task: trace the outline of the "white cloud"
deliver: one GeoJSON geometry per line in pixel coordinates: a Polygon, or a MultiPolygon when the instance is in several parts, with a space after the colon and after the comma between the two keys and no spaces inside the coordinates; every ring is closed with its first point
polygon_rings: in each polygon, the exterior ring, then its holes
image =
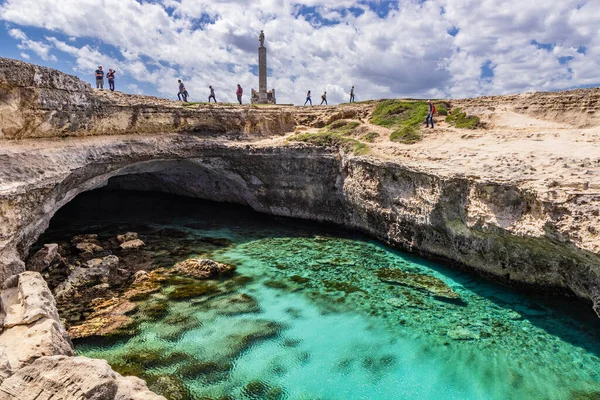
{"type": "Polygon", "coordinates": [[[208,85],[214,85],[219,100],[234,101],[235,84],[241,83],[248,95],[257,85],[257,77],[252,74],[256,64],[257,35],[261,28],[265,30],[269,55],[269,87],[276,87],[279,102],[303,102],[306,89],[318,94],[327,89],[330,102],[346,101],[350,86],[355,85],[358,99],[407,96],[416,97],[470,96],[484,94],[553,89],[600,83],[596,60],[600,57],[600,11],[587,0],[536,3],[519,0],[430,0],[423,2],[399,0],[383,19],[363,3],[349,0],[332,1],[322,0],[266,0],[250,2],[243,0],[162,0],[158,2],[139,2],[135,0],[104,0],[100,8],[95,0],[61,0],[61,7],[51,0],[6,0],[0,7],[0,18],[23,27],[33,26],[83,41],[84,45],[75,46],[53,38],[27,46],[22,29],[11,29],[8,33],[32,51],[50,58],[48,45],[75,57],[75,70],[90,75],[98,64],[114,66],[118,73],[155,86],[158,93],[174,97],[177,77],[184,79],[192,99],[203,100],[208,96],[208,85]],[[116,47],[120,54],[111,57],[100,51],[99,43],[116,47]],[[488,64],[493,68],[494,77],[481,77],[482,66],[488,64]],[[316,15],[302,16],[302,6],[315,7],[316,15]],[[343,9],[352,6],[363,11],[358,16],[343,9]],[[549,50],[531,43],[552,44],[549,50]],[[448,34],[452,30],[459,31],[455,36],[448,34]],[[324,20],[337,23],[329,26],[324,20]]]}
{"type": "MultiPolygon", "coordinates": [[[[20,41],[20,43],[17,47],[22,50],[29,50],[35,53],[39,56],[44,60],[49,61],[58,61],[54,55],[50,54],[51,46],[47,44],[41,42],[28,39],[27,35],[22,31],[18,29],[14,28],[8,32],[11,37],[20,41]]],[[[29,55],[26,55],[25,59],[29,59],[29,55]]],[[[25,52],[20,54],[26,54],[25,52]]]]}
{"type": "Polygon", "coordinates": [[[23,59],[27,60],[31,59],[30,58],[29,54],[22,52],[21,51],[20,55],[23,59]]]}

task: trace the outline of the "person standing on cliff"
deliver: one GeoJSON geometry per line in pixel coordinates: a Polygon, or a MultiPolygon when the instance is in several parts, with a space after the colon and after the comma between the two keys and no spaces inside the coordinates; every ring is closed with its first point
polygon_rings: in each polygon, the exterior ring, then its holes
{"type": "Polygon", "coordinates": [[[436,113],[436,109],[434,103],[430,102],[432,101],[430,100],[427,101],[428,105],[428,114],[426,118],[426,126],[429,127],[429,121],[431,121],[431,127],[433,130],[434,126],[434,122],[433,118],[435,113],[436,113]]]}
{"type": "Polygon", "coordinates": [[[210,94],[208,98],[208,102],[210,103],[210,99],[212,98],[216,104],[216,101],[217,103],[214,90],[212,86],[209,86],[210,92],[210,94]]]}
{"type": "Polygon", "coordinates": [[[322,105],[324,101],[326,105],[328,105],[327,102],[326,93],[325,91],[321,97],[322,100],[320,104],[321,105],[322,105]]]}
{"type": "Polygon", "coordinates": [[[183,102],[187,102],[188,94],[187,90],[186,90],[184,85],[182,81],[180,80],[178,80],[179,86],[178,99],[181,100],[183,96],[183,102]]]}
{"type": "Polygon", "coordinates": [[[95,72],[96,81],[96,85],[97,89],[103,89],[104,75],[104,71],[102,70],[102,66],[99,66],[97,70],[95,72]]]}
{"type": "Polygon", "coordinates": [[[354,91],[354,86],[352,86],[350,92],[350,101],[349,101],[350,103],[355,101],[354,98],[355,100],[354,91]]]}
{"type": "Polygon", "coordinates": [[[114,83],[115,75],[116,70],[115,72],[113,69],[109,69],[109,71],[106,76],[109,84],[109,89],[112,91],[116,90],[115,89],[114,83]]]}
{"type": "Polygon", "coordinates": [[[310,89],[307,93],[306,101],[305,101],[304,105],[308,104],[306,103],[309,102],[310,102],[311,107],[312,106],[311,93],[310,89]]]}
{"type": "Polygon", "coordinates": [[[242,103],[242,98],[243,90],[239,83],[237,84],[236,94],[238,101],[241,106],[242,103]]]}

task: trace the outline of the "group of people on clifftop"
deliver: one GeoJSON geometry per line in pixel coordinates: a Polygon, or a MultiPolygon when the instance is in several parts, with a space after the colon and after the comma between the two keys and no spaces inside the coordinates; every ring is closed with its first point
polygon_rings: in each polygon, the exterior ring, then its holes
{"type": "MultiPolygon", "coordinates": [[[[304,104],[305,107],[308,102],[312,106],[311,92],[310,89],[307,93],[306,98],[306,100],[304,104]]],[[[355,101],[354,88],[354,86],[352,86],[350,92],[350,98],[349,102],[351,103],[355,101]]],[[[323,105],[323,103],[328,104],[327,101],[327,93],[326,91],[322,94],[321,99],[322,100],[320,104],[321,105],[323,105]]]]}
{"type": "MultiPolygon", "coordinates": [[[[95,72],[96,84],[96,88],[99,89],[103,89],[104,85],[104,79],[105,75],[102,66],[98,66],[98,68],[95,72]]],[[[109,72],[106,75],[109,85],[109,89],[112,91],[116,90],[115,89],[114,83],[116,70],[110,69],[109,68],[109,72]]]]}

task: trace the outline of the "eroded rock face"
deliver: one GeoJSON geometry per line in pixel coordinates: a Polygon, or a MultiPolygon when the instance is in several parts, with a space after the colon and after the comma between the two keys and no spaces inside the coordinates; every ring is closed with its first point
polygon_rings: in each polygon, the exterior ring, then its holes
{"type": "Polygon", "coordinates": [[[71,342],[60,321],[56,307],[55,301],[45,281],[39,273],[27,271],[6,281],[1,294],[2,309],[5,313],[3,331],[0,335],[0,366],[0,375],[9,375],[42,356],[63,355],[73,355],[74,353],[71,342]]]}
{"type": "Polygon", "coordinates": [[[156,400],[165,400],[165,398],[149,391],[142,380],[132,377],[123,377],[112,370],[106,361],[90,359],[85,357],[50,356],[52,357],[41,357],[30,365],[21,369],[10,377],[4,380],[0,386],[0,400],[24,400],[55,399],[84,400],[92,399],[99,400],[135,400],[139,399],[156,400]]]}
{"type": "Polygon", "coordinates": [[[76,289],[79,286],[93,282],[100,282],[110,274],[115,272],[119,262],[118,256],[110,255],[99,259],[91,259],[83,267],[77,267],[69,276],[66,281],[65,281],[58,286],[55,291],[57,298],[60,297],[69,296],[72,290],[76,289]]]}

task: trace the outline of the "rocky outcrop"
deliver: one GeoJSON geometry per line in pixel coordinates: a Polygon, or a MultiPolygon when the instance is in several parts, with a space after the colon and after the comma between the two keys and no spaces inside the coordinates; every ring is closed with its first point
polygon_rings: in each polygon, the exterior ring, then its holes
{"type": "Polygon", "coordinates": [[[110,274],[115,274],[119,261],[118,256],[110,255],[101,259],[99,258],[91,259],[83,266],[75,268],[68,278],[55,289],[56,298],[70,296],[73,290],[82,285],[88,285],[91,283],[99,283],[110,274]]]}
{"type": "Polygon", "coordinates": [[[15,276],[5,282],[2,288],[1,303],[4,314],[3,323],[3,331],[0,335],[0,353],[2,353],[2,362],[5,366],[6,376],[43,356],[62,355],[74,355],[71,342],[60,321],[55,301],[45,281],[39,273],[27,271],[15,276]]]}
{"type": "Polygon", "coordinates": [[[57,399],[82,400],[90,399],[103,400],[165,400],[165,398],[157,395],[148,390],[145,384],[141,379],[133,377],[124,377],[113,371],[105,360],[94,360],[84,357],[51,356],[49,357],[41,357],[30,365],[23,368],[0,384],[0,400],[24,400],[57,399]]]}
{"type": "Polygon", "coordinates": [[[126,95],[92,90],[90,86],[76,77],[48,68],[10,59],[0,58],[0,96],[3,100],[0,106],[0,139],[13,139],[117,134],[130,134],[172,132],[184,132],[207,136],[221,136],[226,135],[238,137],[279,134],[292,129],[294,124],[293,113],[279,108],[245,106],[247,107],[224,106],[199,108],[178,102],[147,96],[126,95]]]}

